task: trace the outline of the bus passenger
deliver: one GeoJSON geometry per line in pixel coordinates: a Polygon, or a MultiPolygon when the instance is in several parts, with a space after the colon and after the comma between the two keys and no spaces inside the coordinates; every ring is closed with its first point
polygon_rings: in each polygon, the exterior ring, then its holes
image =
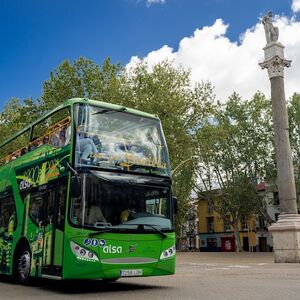
{"type": "Polygon", "coordinates": [[[59,134],[57,130],[52,132],[51,133],[50,140],[50,144],[54,146],[59,146],[60,141],[59,140],[59,134]]]}
{"type": "Polygon", "coordinates": [[[21,155],[21,150],[18,150],[16,151],[12,154],[11,159],[14,160],[20,157],[21,155]]]}
{"type": "Polygon", "coordinates": [[[47,135],[45,135],[43,139],[43,144],[49,144],[49,136],[47,135]]]}
{"type": "Polygon", "coordinates": [[[71,133],[71,126],[69,123],[67,127],[65,130],[65,144],[63,145],[68,145],[70,143],[71,133]]]}
{"type": "Polygon", "coordinates": [[[9,163],[12,159],[12,152],[8,152],[10,153],[5,157],[5,164],[9,163]]]}
{"type": "Polygon", "coordinates": [[[20,154],[21,156],[27,153],[27,149],[26,148],[22,148],[20,151],[20,154]]]}
{"type": "Polygon", "coordinates": [[[33,139],[30,144],[30,150],[33,150],[39,147],[40,145],[41,147],[41,142],[39,138],[37,137],[33,138],[33,139]]]}
{"type": "Polygon", "coordinates": [[[83,163],[87,163],[89,160],[90,155],[94,156],[99,153],[97,148],[92,139],[90,138],[79,138],[79,149],[81,153],[81,159],[83,163]]]}
{"type": "Polygon", "coordinates": [[[67,129],[63,128],[61,129],[60,130],[58,135],[59,137],[59,146],[63,147],[64,145],[65,147],[66,141],[66,130],[67,129]]]}
{"type": "Polygon", "coordinates": [[[100,207],[94,203],[93,203],[89,209],[87,211],[88,213],[86,217],[85,222],[86,224],[93,225],[97,223],[108,223],[103,215],[102,211],[100,207]]]}

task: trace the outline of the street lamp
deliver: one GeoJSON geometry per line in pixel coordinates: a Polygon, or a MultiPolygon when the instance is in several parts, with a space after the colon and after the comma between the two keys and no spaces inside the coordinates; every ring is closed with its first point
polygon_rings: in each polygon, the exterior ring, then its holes
{"type": "MultiPolygon", "coordinates": [[[[183,233],[183,229],[185,226],[185,220],[187,216],[189,213],[190,212],[198,206],[198,204],[193,204],[185,213],[183,216],[183,218],[180,234],[181,241],[180,245],[180,249],[182,247],[183,233]]],[[[190,241],[189,242],[190,244],[190,241]]]]}
{"type": "Polygon", "coordinates": [[[185,160],[180,163],[171,171],[171,175],[174,176],[174,175],[181,166],[190,161],[194,159],[195,158],[199,158],[199,156],[193,156],[185,160]]]}
{"type": "MultiPolygon", "coordinates": [[[[175,176],[173,175],[179,170],[181,166],[190,161],[194,159],[194,158],[198,158],[200,157],[196,155],[196,156],[194,155],[178,164],[171,172],[171,176],[175,176]]],[[[184,214],[183,219],[183,221],[181,225],[180,232],[180,241],[179,239],[180,251],[182,247],[182,240],[183,228],[183,224],[185,220],[186,216],[190,210],[194,208],[195,206],[194,204],[192,207],[188,209],[188,211],[184,214]]]]}

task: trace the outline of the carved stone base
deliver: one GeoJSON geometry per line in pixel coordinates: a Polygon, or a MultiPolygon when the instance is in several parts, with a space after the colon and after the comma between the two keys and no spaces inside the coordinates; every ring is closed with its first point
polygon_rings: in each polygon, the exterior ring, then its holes
{"type": "Polygon", "coordinates": [[[275,42],[274,42],[267,44],[263,49],[265,54],[265,58],[264,62],[258,64],[262,67],[260,68],[264,69],[267,68],[270,80],[271,79],[275,77],[284,77],[284,67],[290,67],[291,65],[291,60],[286,60],[284,57],[284,47],[281,43],[275,42]]]}
{"type": "Polygon", "coordinates": [[[284,59],[284,47],[281,43],[277,42],[273,42],[268,44],[263,48],[265,56],[265,61],[267,61],[277,56],[282,59],[284,59]]]}
{"type": "Polygon", "coordinates": [[[279,216],[279,220],[274,224],[269,227],[269,231],[272,233],[273,239],[273,246],[275,257],[275,263],[300,263],[300,215],[296,214],[285,214],[279,216]]]}

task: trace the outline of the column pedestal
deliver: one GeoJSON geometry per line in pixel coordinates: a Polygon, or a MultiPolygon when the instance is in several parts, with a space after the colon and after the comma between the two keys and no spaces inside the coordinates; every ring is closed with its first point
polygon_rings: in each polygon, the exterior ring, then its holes
{"type": "Polygon", "coordinates": [[[284,214],[279,216],[279,220],[268,228],[272,234],[273,238],[273,243],[274,249],[275,263],[300,263],[300,215],[296,214],[284,214]]]}

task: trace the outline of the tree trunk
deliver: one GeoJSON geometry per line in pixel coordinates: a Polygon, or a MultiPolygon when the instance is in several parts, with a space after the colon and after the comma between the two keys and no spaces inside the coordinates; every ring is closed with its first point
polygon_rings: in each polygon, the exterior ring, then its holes
{"type": "Polygon", "coordinates": [[[233,217],[233,223],[234,235],[236,247],[236,252],[242,252],[242,249],[239,237],[238,223],[238,219],[235,217],[233,217]]]}

